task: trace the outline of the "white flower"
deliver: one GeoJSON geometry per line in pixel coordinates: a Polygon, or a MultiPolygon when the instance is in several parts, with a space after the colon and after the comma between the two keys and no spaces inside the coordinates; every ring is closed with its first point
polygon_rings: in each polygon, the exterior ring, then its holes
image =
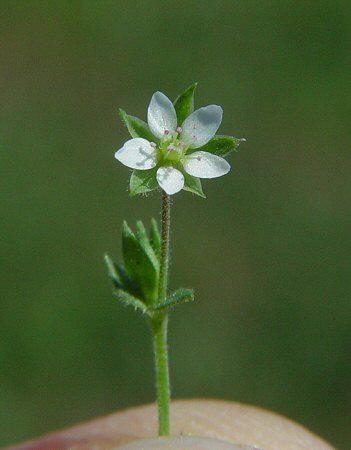
{"type": "Polygon", "coordinates": [[[201,148],[214,137],[222,121],[222,107],[215,105],[210,105],[199,109],[190,114],[178,128],[176,110],[171,102],[162,92],[155,92],[152,97],[149,105],[147,118],[149,129],[156,139],[158,145],[140,137],[128,140],[115,154],[115,158],[127,167],[139,170],[148,170],[157,167],[156,178],[159,185],[167,194],[171,195],[180,191],[184,186],[184,176],[183,172],[197,178],[214,178],[227,174],[230,169],[229,163],[223,158],[205,151],[193,151],[193,149],[201,148]]]}

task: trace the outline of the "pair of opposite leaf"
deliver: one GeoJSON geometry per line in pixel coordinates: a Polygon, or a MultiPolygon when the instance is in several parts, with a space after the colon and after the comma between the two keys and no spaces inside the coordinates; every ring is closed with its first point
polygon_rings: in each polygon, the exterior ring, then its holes
{"type": "Polygon", "coordinates": [[[114,293],[121,302],[151,316],[170,308],[178,304],[194,300],[193,290],[189,289],[181,288],[175,291],[160,302],[158,293],[160,265],[160,247],[161,243],[159,231],[156,221],[152,219],[149,236],[142,222],[138,221],[136,225],[136,233],[132,231],[126,222],[123,223],[122,238],[122,247],[124,266],[114,263],[108,255],[105,255],[105,260],[109,274],[114,287],[114,293]]]}
{"type": "Polygon", "coordinates": [[[148,108],[147,123],[120,110],[120,115],[132,137],[115,154],[115,158],[127,167],[134,169],[130,181],[130,195],[145,193],[161,187],[169,196],[183,189],[204,197],[200,180],[202,178],[214,178],[224,175],[230,171],[230,165],[223,157],[236,148],[245,139],[239,139],[229,136],[215,135],[222,121],[222,107],[215,105],[209,105],[194,111],[194,92],[196,87],[196,83],[191,86],[172,103],[163,93],[157,92],[153,94],[148,108]]]}

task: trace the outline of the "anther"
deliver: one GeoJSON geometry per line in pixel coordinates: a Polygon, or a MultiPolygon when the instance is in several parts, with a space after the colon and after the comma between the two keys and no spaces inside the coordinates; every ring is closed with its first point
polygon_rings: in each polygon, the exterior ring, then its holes
{"type": "Polygon", "coordinates": [[[181,127],[177,127],[176,131],[177,133],[181,133],[182,132],[182,128],[181,127]]]}
{"type": "Polygon", "coordinates": [[[166,129],[165,131],[164,129],[164,134],[167,135],[171,132],[170,131],[166,129]]]}

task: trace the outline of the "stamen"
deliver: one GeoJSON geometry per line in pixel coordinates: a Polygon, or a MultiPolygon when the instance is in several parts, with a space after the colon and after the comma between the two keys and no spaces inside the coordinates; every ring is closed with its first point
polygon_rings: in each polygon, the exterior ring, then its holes
{"type": "Polygon", "coordinates": [[[177,133],[181,133],[182,132],[182,128],[181,127],[177,127],[176,131],[177,133]]]}
{"type": "Polygon", "coordinates": [[[164,130],[164,134],[167,135],[169,135],[170,131],[168,130],[164,130]]]}
{"type": "Polygon", "coordinates": [[[174,144],[170,144],[167,148],[168,153],[169,152],[177,149],[175,148],[174,144]]]}

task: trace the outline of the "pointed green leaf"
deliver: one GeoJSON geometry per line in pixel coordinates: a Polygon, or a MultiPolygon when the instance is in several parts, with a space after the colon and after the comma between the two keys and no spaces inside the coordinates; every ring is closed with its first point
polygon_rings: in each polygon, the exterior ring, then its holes
{"type": "Polygon", "coordinates": [[[138,221],[136,224],[136,236],[141,246],[156,270],[158,274],[159,272],[159,261],[152,247],[142,221],[138,221]]]}
{"type": "Polygon", "coordinates": [[[175,100],[174,105],[176,111],[179,127],[183,123],[186,118],[193,112],[194,108],[194,92],[198,83],[194,83],[189,87],[175,100]]]}
{"type": "Polygon", "coordinates": [[[111,279],[115,289],[120,289],[128,293],[132,296],[138,297],[142,296],[141,290],[129,277],[125,269],[121,266],[114,262],[109,256],[110,255],[105,254],[104,259],[107,267],[108,273],[111,279]]]}
{"type": "MultiPolygon", "coordinates": [[[[230,136],[216,135],[206,144],[202,148],[201,146],[201,151],[209,152],[218,156],[223,157],[230,153],[232,151],[237,149],[241,142],[245,142],[245,139],[240,139],[230,136]]],[[[195,149],[198,150],[200,149],[195,149]]]]}
{"type": "Polygon", "coordinates": [[[129,227],[124,221],[122,233],[122,246],[124,263],[128,276],[132,282],[135,282],[142,292],[146,303],[154,302],[157,294],[158,280],[158,272],[150,258],[137,238],[129,227]]]}
{"type": "Polygon", "coordinates": [[[150,238],[150,243],[158,259],[160,257],[161,243],[161,238],[157,222],[155,219],[151,219],[150,235],[149,240],[150,238]]]}
{"type": "Polygon", "coordinates": [[[142,120],[136,117],[129,115],[123,110],[119,108],[119,113],[122,120],[126,126],[131,136],[134,138],[140,137],[148,140],[152,142],[158,141],[157,139],[151,132],[147,124],[142,120]]]}
{"type": "Polygon", "coordinates": [[[205,194],[203,193],[202,188],[201,182],[199,178],[191,176],[185,172],[183,172],[184,178],[184,184],[183,189],[187,191],[195,194],[203,198],[206,198],[205,194]]]}
{"type": "Polygon", "coordinates": [[[135,281],[130,278],[126,270],[122,265],[115,263],[114,265],[115,269],[117,272],[122,284],[122,289],[125,291],[138,298],[144,296],[140,287],[135,281]]]}
{"type": "Polygon", "coordinates": [[[117,298],[120,301],[126,305],[134,307],[134,309],[138,309],[145,313],[147,312],[147,308],[143,301],[133,296],[127,292],[121,289],[115,289],[113,293],[117,298]]]}
{"type": "Polygon", "coordinates": [[[194,293],[193,289],[180,288],[172,293],[165,301],[166,302],[156,304],[148,308],[148,310],[152,312],[159,311],[170,308],[182,303],[190,302],[194,301],[194,293]]]}
{"type": "Polygon", "coordinates": [[[114,264],[113,260],[109,257],[110,256],[106,254],[105,253],[104,258],[107,268],[109,276],[112,280],[113,284],[116,288],[123,288],[123,284],[114,264]]]}
{"type": "Polygon", "coordinates": [[[158,188],[159,186],[156,179],[156,174],[157,168],[147,170],[133,170],[130,180],[130,196],[134,196],[138,194],[144,194],[148,192],[152,191],[158,188]]]}

